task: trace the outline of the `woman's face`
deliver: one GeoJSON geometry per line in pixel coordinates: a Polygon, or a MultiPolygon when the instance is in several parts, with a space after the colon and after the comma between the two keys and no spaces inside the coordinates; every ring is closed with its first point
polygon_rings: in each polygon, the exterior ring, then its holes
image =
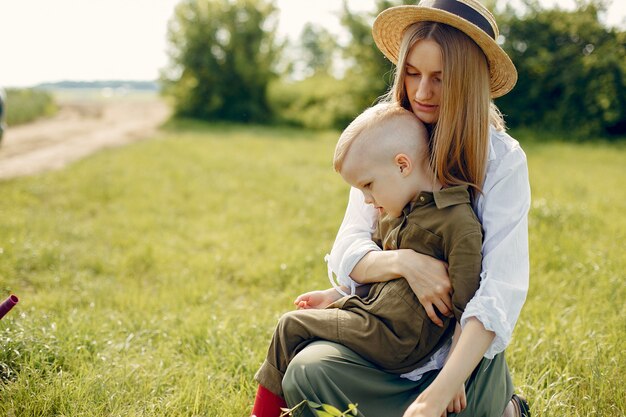
{"type": "Polygon", "coordinates": [[[443,71],[443,64],[441,48],[435,41],[428,39],[424,39],[417,42],[410,50],[406,60],[404,85],[412,110],[421,121],[427,124],[435,124],[439,118],[443,71]]]}

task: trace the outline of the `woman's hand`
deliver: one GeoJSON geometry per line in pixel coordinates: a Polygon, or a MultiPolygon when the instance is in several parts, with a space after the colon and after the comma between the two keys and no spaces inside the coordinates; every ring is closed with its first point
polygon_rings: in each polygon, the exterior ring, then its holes
{"type": "Polygon", "coordinates": [[[377,251],[369,251],[356,265],[350,273],[352,279],[361,284],[368,284],[387,281],[402,277],[406,279],[420,302],[424,307],[430,319],[437,325],[443,327],[443,321],[436,315],[435,308],[445,316],[452,317],[451,283],[448,274],[446,263],[414,251],[410,249],[401,249],[397,250],[377,251]]]}
{"type": "Polygon", "coordinates": [[[298,296],[294,302],[298,309],[321,309],[325,308],[340,298],[342,297],[337,291],[331,288],[325,290],[308,292],[298,296]]]}
{"type": "Polygon", "coordinates": [[[448,413],[459,413],[465,409],[467,405],[465,389],[464,383],[462,385],[448,405],[447,410],[448,413]]]}
{"type": "Polygon", "coordinates": [[[429,256],[421,254],[409,249],[401,249],[397,251],[398,253],[398,265],[400,273],[407,281],[431,320],[437,325],[443,327],[443,321],[436,315],[435,308],[442,314],[448,317],[452,317],[451,284],[447,269],[447,264],[429,256]]]}
{"type": "Polygon", "coordinates": [[[427,388],[409,407],[405,412],[403,417],[446,417],[448,413],[459,413],[465,409],[467,405],[464,383],[456,393],[445,409],[441,404],[443,404],[442,399],[435,391],[436,389],[427,388]]]}
{"type": "Polygon", "coordinates": [[[409,406],[403,415],[403,417],[444,417],[447,415],[446,410],[441,404],[441,399],[434,399],[428,387],[410,406],[409,406]]]}
{"type": "Polygon", "coordinates": [[[463,384],[479,363],[495,336],[493,332],[486,330],[480,321],[473,317],[467,320],[465,327],[460,333],[458,341],[449,356],[443,368],[432,383],[417,398],[404,413],[404,417],[436,417],[445,416],[452,407],[456,413],[457,401],[459,407],[466,408],[465,392],[463,384]],[[453,389],[463,386],[462,391],[453,389]]]}

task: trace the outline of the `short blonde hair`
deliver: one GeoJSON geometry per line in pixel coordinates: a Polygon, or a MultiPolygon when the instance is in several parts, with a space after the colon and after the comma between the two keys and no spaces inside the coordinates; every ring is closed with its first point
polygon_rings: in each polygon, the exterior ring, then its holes
{"type": "Polygon", "coordinates": [[[368,135],[363,134],[374,129],[379,129],[381,134],[374,139],[378,143],[382,150],[386,147],[392,151],[398,153],[402,151],[412,153],[419,153],[424,149],[428,139],[428,133],[422,122],[410,111],[395,103],[382,102],[365,110],[350,123],[341,134],[335,149],[333,163],[335,171],[340,172],[349,150],[357,143],[365,145],[365,137],[372,138],[368,135]],[[415,127],[415,131],[407,131],[397,128],[406,127],[415,127]]]}

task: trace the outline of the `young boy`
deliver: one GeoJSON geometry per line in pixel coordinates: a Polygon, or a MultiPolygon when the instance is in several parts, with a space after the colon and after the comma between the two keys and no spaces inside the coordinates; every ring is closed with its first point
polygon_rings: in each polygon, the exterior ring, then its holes
{"type": "Polygon", "coordinates": [[[429,318],[404,278],[357,288],[359,295],[342,296],[335,288],[303,294],[295,300],[299,308],[280,317],[265,361],[255,376],[260,385],[253,412],[258,417],[278,417],[283,403],[281,382],[287,366],[296,354],[312,341],[322,339],[340,343],[389,372],[400,374],[409,373],[420,366],[454,334],[453,346],[460,332],[459,322],[465,306],[480,285],[482,229],[471,207],[469,191],[465,185],[442,189],[429,168],[428,132],[412,112],[390,103],[381,103],[363,112],[342,133],[335,151],[334,166],[348,184],[362,191],[366,202],[379,210],[379,222],[372,239],[384,250],[409,248],[447,262],[453,290],[454,320],[445,318],[443,327],[436,326],[429,318]]]}

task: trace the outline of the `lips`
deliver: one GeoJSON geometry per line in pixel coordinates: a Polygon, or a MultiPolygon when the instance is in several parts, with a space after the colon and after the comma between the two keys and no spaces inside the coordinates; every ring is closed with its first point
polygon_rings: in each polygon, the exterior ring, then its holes
{"type": "Polygon", "coordinates": [[[439,106],[437,105],[432,105],[418,102],[414,101],[414,108],[419,111],[429,113],[436,112],[439,106]]]}

